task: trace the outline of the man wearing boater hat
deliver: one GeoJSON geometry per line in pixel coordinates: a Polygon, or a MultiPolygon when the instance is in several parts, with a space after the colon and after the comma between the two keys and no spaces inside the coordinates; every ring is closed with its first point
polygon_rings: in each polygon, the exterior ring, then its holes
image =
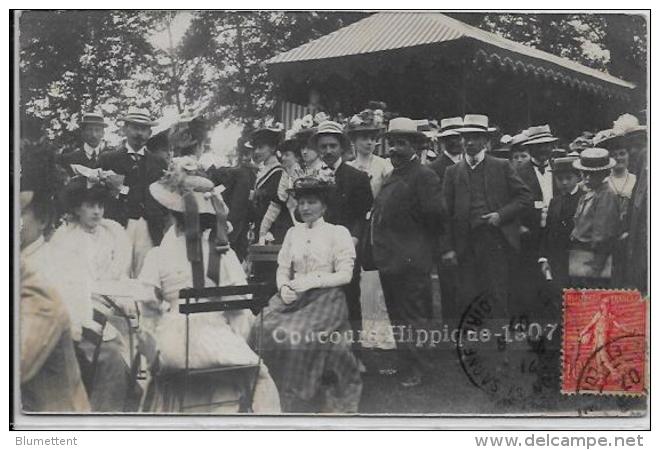
{"type": "Polygon", "coordinates": [[[533,303],[527,306],[520,304],[527,314],[537,300],[537,292],[542,282],[542,274],[537,268],[542,232],[544,231],[549,203],[554,193],[554,179],[550,159],[558,138],[553,136],[548,125],[530,127],[526,132],[528,139],[520,145],[529,150],[531,159],[520,166],[517,170],[520,177],[529,188],[532,194],[533,204],[524,211],[521,220],[524,232],[521,236],[521,267],[517,272],[518,276],[521,302],[527,300],[533,303]]]}
{"type": "MultiPolygon", "coordinates": [[[[344,133],[341,125],[333,121],[328,120],[320,123],[314,134],[310,139],[310,146],[317,149],[323,161],[334,173],[336,187],[329,196],[325,220],[330,223],[345,226],[349,231],[358,250],[359,241],[364,235],[367,213],[371,210],[373,199],[369,178],[367,174],[349,165],[341,157],[351,145],[349,139],[344,133]]],[[[362,255],[358,253],[351,283],[345,287],[349,313],[349,318],[354,334],[361,329],[362,316],[360,300],[360,265],[362,255]]],[[[354,350],[359,350],[359,346],[354,345],[354,350]]]]}
{"type": "Polygon", "coordinates": [[[165,212],[154,200],[149,191],[149,185],[159,179],[167,167],[166,161],[148,150],[146,144],[151,134],[151,129],[155,124],[146,110],[131,107],[123,119],[122,130],[126,138],[123,144],[116,150],[102,154],[98,165],[105,170],[111,170],[118,174],[125,176],[124,185],[117,200],[106,209],[106,217],[118,222],[126,227],[132,246],[132,259],[131,272],[136,277],[139,273],[145,256],[149,249],[158,244],[162,238],[165,222],[165,212]]]}
{"type": "Polygon", "coordinates": [[[422,383],[427,364],[414,339],[406,339],[407,332],[414,336],[428,328],[432,315],[432,295],[430,275],[433,263],[432,252],[438,235],[442,230],[445,211],[439,179],[434,171],[421,164],[416,149],[424,135],[418,131],[415,121],[404,117],[391,119],[386,135],[393,172],[386,178],[374,204],[372,223],[373,254],[375,264],[378,269],[389,317],[395,328],[394,333],[400,365],[399,371],[403,376],[401,383],[404,387],[413,387],[422,383]]]}
{"type": "Polygon", "coordinates": [[[70,164],[76,164],[91,168],[95,168],[99,167],[99,156],[105,149],[103,138],[107,125],[104,120],[103,116],[99,113],[84,113],[79,125],[80,137],[82,141],[82,146],[70,152],[62,154],[60,158],[59,164],[66,170],[69,175],[74,175],[70,164]]]}
{"type": "Polygon", "coordinates": [[[470,114],[464,117],[464,126],[458,129],[461,134],[465,151],[464,159],[446,170],[443,188],[447,209],[450,249],[442,256],[447,263],[457,265],[459,273],[459,301],[463,310],[479,296],[485,296],[492,307],[493,319],[507,319],[508,314],[510,270],[516,258],[516,253],[520,248],[520,213],[532,203],[530,190],[507,161],[495,158],[486,154],[490,131],[487,116],[470,114]]]}
{"type": "MultiPolygon", "coordinates": [[[[441,187],[443,183],[446,169],[462,160],[463,156],[463,149],[461,139],[461,135],[457,130],[463,127],[463,117],[443,118],[440,123],[440,130],[438,137],[441,153],[437,160],[428,166],[437,173],[441,187]]],[[[442,321],[450,326],[458,319],[460,312],[457,302],[456,266],[445,264],[441,261],[438,272],[441,293],[442,321]]],[[[445,254],[452,248],[449,239],[448,230],[444,229],[438,239],[438,256],[445,254]]]]}

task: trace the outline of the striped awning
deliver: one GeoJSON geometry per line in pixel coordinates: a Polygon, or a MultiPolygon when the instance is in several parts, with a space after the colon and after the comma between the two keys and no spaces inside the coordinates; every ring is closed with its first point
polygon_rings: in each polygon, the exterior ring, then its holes
{"type": "Polygon", "coordinates": [[[572,84],[594,82],[625,89],[633,89],[635,85],[595,69],[590,68],[568,59],[542,51],[466,24],[441,13],[429,12],[380,12],[320,38],[288,51],[279,54],[267,61],[270,66],[277,66],[297,62],[314,61],[352,56],[461,40],[472,40],[478,43],[480,48],[474,57],[502,66],[506,66],[515,71],[530,72],[550,78],[559,79],[572,84]]]}

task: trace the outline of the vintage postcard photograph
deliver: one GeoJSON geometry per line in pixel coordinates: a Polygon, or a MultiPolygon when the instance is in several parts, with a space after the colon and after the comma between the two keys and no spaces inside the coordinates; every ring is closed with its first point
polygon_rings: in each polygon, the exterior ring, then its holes
{"type": "Polygon", "coordinates": [[[649,50],[650,11],[270,10],[27,10],[11,12],[15,139],[12,150],[14,299],[11,303],[13,428],[67,416],[69,425],[93,416],[99,429],[112,416],[156,424],[174,416],[183,424],[198,418],[255,420],[292,420],[352,418],[547,418],[578,418],[616,418],[615,427],[648,421],[650,382],[649,50]]]}

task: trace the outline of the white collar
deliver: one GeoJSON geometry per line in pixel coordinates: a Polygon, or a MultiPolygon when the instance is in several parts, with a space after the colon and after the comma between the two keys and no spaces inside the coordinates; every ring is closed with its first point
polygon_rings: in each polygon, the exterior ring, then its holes
{"type": "Polygon", "coordinates": [[[146,148],[146,146],[144,146],[137,151],[136,151],[132,148],[128,142],[126,142],[127,153],[132,154],[137,154],[141,156],[144,156],[146,148]]]}
{"type": "Polygon", "coordinates": [[[575,187],[574,188],[570,193],[570,195],[575,195],[578,191],[580,187],[579,183],[576,183],[575,187]]]}
{"type": "Polygon", "coordinates": [[[466,158],[465,159],[468,165],[471,169],[475,169],[485,158],[485,148],[473,156],[470,156],[466,154],[466,158]],[[471,164],[471,160],[474,161],[474,164],[471,164]]]}
{"type": "Polygon", "coordinates": [[[320,218],[311,223],[312,224],[303,223],[306,230],[307,229],[315,229],[325,224],[325,221],[323,217],[320,217],[320,218]]]}
{"type": "Polygon", "coordinates": [[[454,155],[453,155],[445,150],[443,152],[450,160],[456,164],[457,163],[463,159],[462,154],[463,153],[461,153],[454,155]]]}
{"type": "Polygon", "coordinates": [[[88,159],[90,159],[94,156],[98,156],[100,152],[101,144],[100,144],[96,147],[92,147],[88,144],[86,142],[84,143],[83,144],[83,149],[88,159]]]}
{"type": "Polygon", "coordinates": [[[342,163],[343,161],[342,157],[338,158],[336,162],[334,163],[333,167],[333,171],[336,171],[342,163]]]}

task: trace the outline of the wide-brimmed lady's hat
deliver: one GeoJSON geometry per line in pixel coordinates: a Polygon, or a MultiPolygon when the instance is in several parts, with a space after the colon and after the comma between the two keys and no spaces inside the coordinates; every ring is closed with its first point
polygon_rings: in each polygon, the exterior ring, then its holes
{"type": "Polygon", "coordinates": [[[105,121],[101,113],[95,112],[88,113],[83,113],[82,119],[79,123],[79,125],[95,125],[103,127],[107,127],[109,125],[105,121]]]}
{"type": "Polygon", "coordinates": [[[550,143],[555,142],[559,140],[558,138],[552,135],[549,125],[542,125],[540,126],[535,126],[531,127],[526,130],[528,137],[528,139],[521,145],[526,146],[530,146],[540,144],[550,143]]]}
{"type": "Polygon", "coordinates": [[[334,136],[338,138],[341,146],[345,149],[350,148],[350,143],[348,138],[344,132],[342,126],[338,122],[327,120],[318,125],[314,133],[311,137],[309,141],[310,145],[314,148],[316,148],[318,143],[318,139],[322,136],[334,136]]]}
{"type": "Polygon", "coordinates": [[[217,214],[211,200],[211,196],[219,196],[222,192],[215,187],[213,182],[206,177],[203,171],[193,157],[185,156],[186,157],[173,158],[168,169],[160,180],[151,184],[149,188],[151,194],[156,201],[168,210],[181,213],[185,212],[184,195],[191,193],[195,198],[199,213],[217,214]]]}
{"type": "Polygon", "coordinates": [[[326,178],[319,176],[305,176],[295,180],[292,188],[286,191],[297,198],[306,195],[318,195],[324,198],[335,188],[334,179],[330,177],[326,178]]]}
{"type": "Polygon", "coordinates": [[[613,122],[613,129],[616,134],[622,135],[626,137],[631,137],[637,135],[645,135],[647,132],[647,126],[643,125],[640,125],[639,119],[631,114],[627,113],[622,115],[613,122]]]}
{"type": "Polygon", "coordinates": [[[597,132],[593,139],[593,145],[602,148],[604,148],[610,151],[614,150],[618,148],[625,147],[625,143],[624,134],[618,133],[613,129],[607,129],[605,130],[601,130],[597,132]]]}
{"type": "Polygon", "coordinates": [[[437,137],[440,139],[446,137],[457,136],[461,136],[458,130],[464,126],[463,119],[462,117],[451,117],[441,119],[440,124],[440,129],[437,137]]]}
{"type": "Polygon", "coordinates": [[[366,109],[352,116],[348,122],[345,129],[346,133],[350,136],[362,133],[380,133],[385,128],[384,121],[384,112],[380,109],[373,110],[371,109],[366,109]]]}
{"type": "Polygon", "coordinates": [[[280,144],[283,138],[285,132],[283,127],[281,123],[277,123],[270,126],[265,126],[257,128],[250,136],[250,141],[253,146],[256,147],[261,143],[266,143],[276,147],[280,144]]]}
{"type": "Polygon", "coordinates": [[[145,126],[152,127],[157,125],[157,122],[152,120],[151,116],[148,110],[142,108],[130,107],[127,114],[120,119],[125,123],[132,123],[145,126]]]}
{"type": "Polygon", "coordinates": [[[573,168],[583,171],[590,171],[594,172],[599,171],[604,171],[612,169],[616,164],[615,160],[609,156],[608,150],[594,147],[586,149],[581,153],[579,159],[573,162],[573,168]]]}
{"type": "Polygon", "coordinates": [[[408,137],[417,140],[425,138],[424,134],[419,130],[416,121],[405,117],[397,117],[390,120],[387,132],[384,134],[388,138],[399,136],[408,137]]]}
{"type": "Polygon", "coordinates": [[[463,119],[463,126],[457,129],[458,132],[463,133],[491,133],[497,130],[493,127],[489,127],[489,120],[488,116],[480,114],[466,114],[463,119]]]}

